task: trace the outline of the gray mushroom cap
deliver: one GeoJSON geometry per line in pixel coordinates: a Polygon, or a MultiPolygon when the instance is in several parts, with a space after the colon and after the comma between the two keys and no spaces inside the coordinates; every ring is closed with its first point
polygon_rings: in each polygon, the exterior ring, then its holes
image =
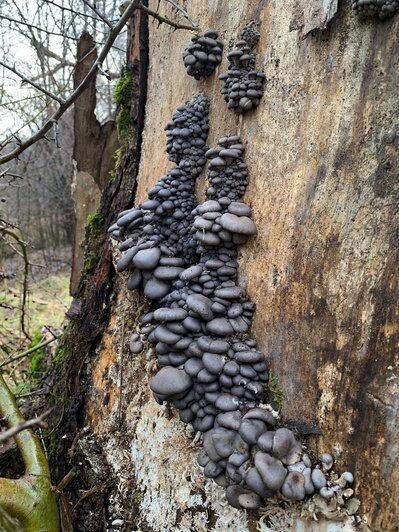
{"type": "Polygon", "coordinates": [[[332,455],[328,453],[324,453],[320,456],[320,460],[322,464],[323,470],[327,471],[331,469],[334,461],[332,455]]]}
{"type": "Polygon", "coordinates": [[[226,498],[230,505],[238,509],[256,509],[260,508],[262,504],[262,500],[258,495],[247,489],[241,486],[233,484],[235,485],[228,486],[226,490],[226,498]]]}
{"type": "Polygon", "coordinates": [[[288,465],[293,464],[299,461],[302,451],[302,447],[299,441],[297,441],[294,435],[290,430],[285,428],[281,428],[276,431],[274,438],[272,451],[274,456],[280,459],[283,463],[288,465]]]}
{"type": "Polygon", "coordinates": [[[251,493],[244,493],[239,495],[238,498],[238,502],[240,506],[244,509],[253,510],[259,509],[262,505],[262,499],[255,493],[249,492],[251,493]]]}
{"type": "Polygon", "coordinates": [[[201,294],[192,294],[187,297],[186,303],[189,308],[195,312],[205,320],[209,320],[213,318],[213,313],[211,309],[212,301],[207,297],[201,294]]]}
{"type": "Polygon", "coordinates": [[[144,344],[139,340],[133,340],[131,339],[129,343],[129,346],[131,353],[136,354],[137,354],[141,353],[144,347],[144,344]]]}
{"type": "Polygon", "coordinates": [[[183,370],[178,369],[171,366],[167,366],[160,369],[160,370],[151,381],[150,387],[155,394],[168,397],[173,397],[187,391],[192,385],[192,378],[183,370]]]}
{"type": "Polygon", "coordinates": [[[250,236],[256,234],[257,231],[254,223],[251,219],[246,216],[238,216],[234,214],[230,213],[226,213],[221,216],[220,224],[221,224],[223,228],[234,233],[250,236]]]}
{"type": "Polygon", "coordinates": [[[327,482],[325,476],[321,470],[317,468],[313,469],[311,475],[311,479],[313,484],[316,489],[320,489],[326,486],[327,482]]]}
{"type": "Polygon", "coordinates": [[[162,298],[164,296],[169,292],[170,288],[170,284],[166,282],[152,278],[147,281],[144,288],[144,294],[149,298],[153,300],[162,298]]]}
{"type": "Polygon", "coordinates": [[[187,316],[187,311],[181,308],[165,308],[163,307],[155,310],[153,316],[156,321],[161,322],[180,321],[184,320],[187,316]]]}
{"type": "Polygon", "coordinates": [[[216,419],[219,425],[226,428],[232,429],[236,431],[239,429],[242,417],[242,413],[237,410],[235,411],[222,413],[218,415],[216,419]]]}
{"type": "Polygon", "coordinates": [[[276,491],[280,489],[285,479],[287,472],[283,465],[281,461],[277,459],[266,453],[258,451],[255,455],[255,465],[263,481],[268,488],[274,491],[276,491]]]}
{"type": "Polygon", "coordinates": [[[148,249],[144,249],[137,252],[133,259],[133,262],[136,267],[142,270],[150,270],[154,269],[157,265],[159,261],[161,254],[159,248],[155,247],[148,249]]]}
{"type": "Polygon", "coordinates": [[[267,430],[265,424],[261,420],[257,419],[245,419],[245,416],[242,421],[239,429],[239,433],[243,440],[249,444],[254,445],[257,441],[260,435],[267,430]]]}
{"type": "Polygon", "coordinates": [[[245,482],[248,487],[253,491],[264,498],[272,497],[273,493],[270,489],[267,488],[263,481],[261,476],[255,466],[247,471],[245,478],[245,482]]]}
{"type": "Polygon", "coordinates": [[[240,405],[240,400],[230,394],[226,393],[222,393],[218,398],[216,401],[215,406],[222,411],[225,412],[233,411],[238,409],[240,405]]]}
{"type": "Polygon", "coordinates": [[[299,501],[305,499],[305,480],[304,476],[300,473],[296,471],[291,471],[287,475],[281,488],[281,493],[287,498],[291,500],[295,500],[299,501]]]}
{"type": "Polygon", "coordinates": [[[218,427],[211,430],[211,436],[214,447],[217,452],[221,458],[226,458],[233,453],[233,445],[236,434],[234,430],[230,430],[220,427],[218,427]]]}
{"type": "Polygon", "coordinates": [[[212,435],[212,431],[215,429],[211,429],[204,433],[203,438],[203,446],[207,455],[211,460],[215,462],[220,461],[221,457],[217,452],[214,445],[212,435]]]}
{"type": "Polygon", "coordinates": [[[230,203],[228,207],[227,208],[229,212],[238,216],[246,216],[250,217],[252,213],[252,210],[250,206],[243,202],[239,202],[233,201],[235,202],[230,203]]]}
{"type": "Polygon", "coordinates": [[[274,431],[269,431],[265,432],[259,437],[257,441],[257,445],[261,451],[269,453],[272,451],[273,443],[273,441],[275,433],[274,431]]]}
{"type": "Polygon", "coordinates": [[[268,425],[275,427],[276,421],[271,412],[262,408],[257,407],[251,409],[244,415],[244,419],[257,419],[262,421],[268,425]]]}

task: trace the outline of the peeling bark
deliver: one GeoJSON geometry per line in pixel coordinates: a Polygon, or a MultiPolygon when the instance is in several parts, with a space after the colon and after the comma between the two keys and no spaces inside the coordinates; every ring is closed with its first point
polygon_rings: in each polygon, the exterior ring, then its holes
{"type": "Polygon", "coordinates": [[[304,38],[310,33],[315,30],[324,30],[336,14],[338,7],[338,0],[298,0],[294,13],[295,13],[295,17],[291,24],[290,30],[300,30],[301,37],[304,38]]]}

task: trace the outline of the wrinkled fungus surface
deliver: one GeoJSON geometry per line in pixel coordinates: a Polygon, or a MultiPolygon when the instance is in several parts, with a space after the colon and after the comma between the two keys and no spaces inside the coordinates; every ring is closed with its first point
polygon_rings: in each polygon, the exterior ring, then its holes
{"type": "Polygon", "coordinates": [[[265,76],[262,72],[255,70],[255,56],[254,49],[257,44],[260,35],[257,29],[257,25],[253,20],[242,29],[240,37],[236,42],[235,47],[228,52],[229,66],[227,73],[221,74],[218,78],[224,82],[221,91],[229,109],[233,109],[239,113],[244,113],[258,106],[264,91],[265,76]]]}
{"type": "MultiPolygon", "coordinates": [[[[180,107],[166,127],[168,157],[178,165],[168,171],[149,192],[148,199],[141,205],[122,213],[109,231],[122,240],[118,247],[124,253],[117,264],[118,271],[129,270],[128,289],[142,287],[149,303],[146,313],[141,316],[141,332],[154,346],[160,368],[150,384],[156,400],[161,404],[168,400],[179,410],[181,420],[203,434],[203,446],[198,458],[206,476],[225,488],[227,501],[236,508],[258,509],[266,499],[277,494],[291,500],[302,500],[316,492],[327,499],[354,479],[350,474],[343,475],[335,485],[326,479],[325,471],[332,461],[331,455],[325,454],[314,464],[303,451],[301,443],[290,429],[276,426],[276,419],[262,403],[266,399],[265,386],[268,380],[268,365],[250,332],[254,306],[237,282],[237,249],[256,233],[251,207],[243,201],[248,179],[247,167],[244,161],[244,146],[238,136],[228,135],[221,138],[216,148],[206,149],[208,126],[208,104],[204,95],[198,94],[184,106],[180,107]],[[197,205],[194,182],[205,164],[207,158],[209,162],[209,184],[206,201],[197,205]]],[[[131,352],[136,353],[143,349],[138,334],[134,333],[131,339],[131,352]]]]}
{"type": "Polygon", "coordinates": [[[399,0],[352,0],[352,6],[355,11],[362,17],[369,17],[378,16],[382,20],[392,16],[399,10],[399,0]]]}
{"type": "Polygon", "coordinates": [[[202,36],[198,35],[192,37],[192,43],[183,51],[183,62],[187,72],[187,74],[198,80],[211,76],[214,72],[217,66],[221,63],[222,57],[222,52],[224,46],[222,41],[218,39],[218,34],[215,30],[209,29],[202,36]]]}

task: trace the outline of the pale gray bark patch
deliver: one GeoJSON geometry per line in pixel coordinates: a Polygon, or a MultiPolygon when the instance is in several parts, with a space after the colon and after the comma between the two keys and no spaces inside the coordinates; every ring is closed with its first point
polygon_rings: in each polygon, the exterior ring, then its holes
{"type": "Polygon", "coordinates": [[[336,14],[338,7],[338,0],[298,0],[297,3],[295,15],[290,27],[291,30],[300,30],[301,36],[303,39],[310,33],[315,30],[324,30],[336,14]]]}

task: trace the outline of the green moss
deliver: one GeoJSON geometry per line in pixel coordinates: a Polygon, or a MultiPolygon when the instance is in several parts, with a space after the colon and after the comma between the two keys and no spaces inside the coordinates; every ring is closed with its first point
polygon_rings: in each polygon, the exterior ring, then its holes
{"type": "Polygon", "coordinates": [[[56,348],[55,355],[54,354],[53,363],[54,367],[59,368],[60,368],[64,367],[70,356],[70,354],[65,347],[61,346],[60,346],[56,348]]]}
{"type": "Polygon", "coordinates": [[[104,217],[100,208],[94,213],[87,216],[87,226],[84,263],[84,274],[88,275],[93,272],[98,261],[97,244],[97,239],[104,233],[104,217]]]}
{"type": "MultiPolygon", "coordinates": [[[[121,148],[125,148],[128,144],[132,134],[133,123],[132,116],[132,110],[131,105],[135,87],[135,82],[131,69],[125,68],[115,87],[113,98],[118,107],[116,118],[116,124],[119,141],[121,148]]],[[[115,153],[116,162],[115,167],[116,169],[120,163],[120,154],[115,153]]]]}
{"type": "Polygon", "coordinates": [[[97,231],[101,230],[104,223],[104,217],[100,209],[98,209],[95,213],[91,214],[88,215],[87,220],[87,224],[89,228],[93,231],[97,231]]]}
{"type": "MultiPolygon", "coordinates": [[[[45,358],[44,347],[33,352],[31,357],[29,370],[28,371],[29,375],[34,378],[38,378],[44,374],[47,370],[47,366],[45,362],[45,358]]],[[[29,346],[29,348],[35,347],[41,343],[42,337],[41,333],[39,331],[35,331],[29,346]]]]}
{"type": "Polygon", "coordinates": [[[119,106],[130,106],[130,100],[134,87],[134,79],[131,70],[125,67],[115,87],[113,97],[115,103],[119,106]]]}
{"type": "Polygon", "coordinates": [[[277,376],[275,375],[271,369],[269,371],[268,390],[271,395],[271,399],[273,403],[277,406],[279,410],[281,410],[284,398],[284,392],[282,387],[279,381],[277,376]]]}

